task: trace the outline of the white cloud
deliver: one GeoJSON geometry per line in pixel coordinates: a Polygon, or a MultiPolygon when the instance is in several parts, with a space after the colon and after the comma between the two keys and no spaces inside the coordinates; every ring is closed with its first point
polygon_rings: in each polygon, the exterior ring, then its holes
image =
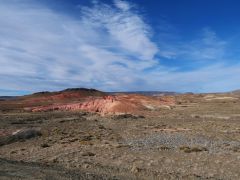
{"type": "MultiPolygon", "coordinates": [[[[90,8],[86,7],[82,8],[86,24],[92,23],[92,26],[108,33],[110,39],[108,40],[111,42],[110,46],[113,46],[115,43],[124,53],[133,55],[141,60],[149,60],[153,59],[156,54],[158,50],[157,46],[151,40],[151,28],[145,23],[140,15],[130,9],[124,9],[123,11],[121,7],[119,10],[108,5],[103,5],[95,4],[95,8],[90,8]]],[[[115,3],[119,8],[119,4],[123,4],[127,6],[131,6],[127,2],[121,1],[116,0],[115,3]]]]}
{"type": "Polygon", "coordinates": [[[218,63],[213,65],[205,67],[201,67],[196,70],[192,70],[180,72],[173,69],[171,70],[166,70],[165,68],[150,72],[147,76],[144,77],[145,81],[144,90],[159,90],[183,92],[225,92],[230,91],[235,89],[239,89],[239,84],[240,80],[238,75],[240,72],[240,64],[229,65],[218,63]],[[149,82],[148,79],[152,79],[149,82]],[[157,83],[160,86],[156,86],[157,83]]]}
{"type": "Polygon", "coordinates": [[[83,86],[101,88],[108,90],[117,89],[122,84],[133,83],[136,75],[140,73],[143,69],[150,67],[156,63],[154,56],[157,51],[157,47],[150,39],[150,27],[144,23],[140,15],[130,10],[131,5],[124,1],[115,1],[116,7],[110,6],[105,4],[97,3],[92,7],[85,7],[82,11],[83,13],[81,19],[75,19],[61,13],[54,11],[43,5],[36,3],[36,1],[21,1],[7,2],[0,2],[0,22],[1,26],[0,31],[0,83],[5,85],[2,89],[22,89],[34,91],[40,90],[65,88],[69,86],[83,86]]]}
{"type": "Polygon", "coordinates": [[[203,58],[205,59],[224,58],[221,53],[225,53],[225,42],[219,39],[213,31],[205,30],[202,37],[190,42],[184,44],[178,43],[172,45],[164,41],[165,47],[158,48],[158,45],[152,41],[152,31],[150,26],[144,22],[144,18],[137,11],[133,5],[125,1],[116,0],[113,5],[109,5],[95,2],[92,7],[81,7],[81,18],[77,19],[61,12],[52,10],[46,6],[40,4],[33,0],[13,0],[11,1],[0,1],[0,76],[1,92],[8,90],[22,90],[33,91],[54,90],[72,87],[86,87],[97,88],[108,91],[113,90],[119,91],[136,90],[161,90],[182,91],[211,90],[235,88],[240,81],[235,74],[239,74],[240,65],[226,67],[225,65],[217,65],[209,67],[200,67],[195,70],[191,70],[184,72],[179,72],[172,68],[161,66],[156,58],[156,55],[170,59],[178,57],[188,57],[194,60],[203,58]],[[227,88],[220,88],[225,85],[227,88]]]}
{"type": "Polygon", "coordinates": [[[116,6],[117,7],[122,10],[124,11],[128,11],[131,7],[131,6],[128,2],[120,0],[114,0],[114,2],[116,6]]]}

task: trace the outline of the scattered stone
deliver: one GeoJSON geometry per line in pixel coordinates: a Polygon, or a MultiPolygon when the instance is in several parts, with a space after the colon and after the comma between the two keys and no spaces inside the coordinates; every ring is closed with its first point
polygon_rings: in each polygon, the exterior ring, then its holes
{"type": "Polygon", "coordinates": [[[40,147],[45,148],[50,147],[47,143],[44,143],[40,145],[42,146],[40,147]]]}
{"type": "Polygon", "coordinates": [[[159,150],[170,150],[171,148],[167,146],[161,146],[160,145],[159,150]]]}
{"type": "Polygon", "coordinates": [[[129,147],[127,148],[132,147],[130,145],[126,144],[121,144],[120,143],[112,145],[116,148],[118,148],[129,147]]]}
{"type": "Polygon", "coordinates": [[[9,153],[11,154],[16,154],[17,152],[18,151],[14,150],[9,153]]]}
{"type": "Polygon", "coordinates": [[[93,137],[92,135],[85,135],[87,136],[83,136],[81,140],[82,141],[90,141],[94,138],[93,137]]]}
{"type": "Polygon", "coordinates": [[[89,141],[80,141],[80,144],[83,145],[90,145],[90,146],[94,144],[89,141]]]}
{"type": "Polygon", "coordinates": [[[138,173],[142,170],[140,168],[135,165],[133,165],[131,169],[131,172],[134,173],[138,173]]]}
{"type": "Polygon", "coordinates": [[[90,165],[88,164],[83,164],[83,166],[82,167],[86,169],[90,168],[90,165]]]}
{"type": "Polygon", "coordinates": [[[199,152],[205,151],[208,151],[207,148],[203,147],[194,147],[184,146],[180,146],[182,147],[178,148],[186,153],[199,152]]]}
{"type": "Polygon", "coordinates": [[[117,120],[128,119],[137,119],[146,118],[144,116],[140,115],[126,114],[119,114],[121,115],[117,115],[113,116],[113,119],[117,120]]]}
{"type": "Polygon", "coordinates": [[[98,128],[101,129],[106,129],[103,125],[99,125],[98,128]]]}
{"type": "Polygon", "coordinates": [[[80,154],[83,156],[95,156],[95,154],[91,152],[84,152],[80,154]]]}
{"type": "Polygon", "coordinates": [[[75,138],[67,140],[70,142],[74,142],[78,141],[78,138],[75,138]]]}
{"type": "Polygon", "coordinates": [[[232,149],[233,152],[240,152],[240,146],[234,146],[232,149]]]}

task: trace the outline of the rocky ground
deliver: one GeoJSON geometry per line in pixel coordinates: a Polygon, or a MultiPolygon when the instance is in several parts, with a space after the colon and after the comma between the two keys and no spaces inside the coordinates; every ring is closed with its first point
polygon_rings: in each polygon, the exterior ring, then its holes
{"type": "Polygon", "coordinates": [[[3,110],[0,114],[0,179],[227,179],[240,179],[240,96],[236,94],[189,94],[173,96],[175,103],[168,106],[160,106],[156,108],[146,108],[138,114],[101,115],[94,113],[79,111],[26,112],[3,110]]]}

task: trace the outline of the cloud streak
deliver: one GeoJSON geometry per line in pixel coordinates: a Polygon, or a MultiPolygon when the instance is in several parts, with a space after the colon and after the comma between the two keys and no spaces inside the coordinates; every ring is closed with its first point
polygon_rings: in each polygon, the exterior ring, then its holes
{"type": "Polygon", "coordinates": [[[2,77],[9,75],[17,77],[15,78],[26,77],[32,78],[33,84],[38,81],[37,79],[47,80],[46,87],[38,88],[40,84],[32,85],[24,85],[10,80],[7,82],[2,78],[2,84],[6,84],[6,88],[25,88],[33,91],[49,87],[56,88],[55,82],[66,82],[64,87],[73,86],[93,86],[106,89],[114,89],[110,85],[115,85],[117,80],[120,84],[135,81],[128,78],[131,76],[134,80],[134,71],[138,71],[151,66],[156,62],[153,58],[157,51],[157,47],[150,39],[150,27],[142,21],[141,16],[131,11],[131,5],[123,1],[115,1],[115,7],[104,4],[95,4],[91,7],[82,7],[81,11],[82,15],[81,19],[70,18],[64,14],[60,14],[44,6],[34,3],[34,1],[30,1],[24,4],[16,3],[14,4],[5,2],[1,4],[0,20],[1,28],[0,60],[1,62],[0,73],[2,77]],[[126,73],[129,77],[124,77],[126,73]]]}
{"type": "MultiPolygon", "coordinates": [[[[15,90],[32,92],[36,91],[51,90],[57,90],[70,87],[91,87],[101,89],[106,91],[135,90],[161,90],[180,91],[217,90],[224,81],[229,87],[223,90],[237,87],[227,82],[228,78],[223,79],[223,82],[216,82],[216,80],[224,75],[227,77],[234,76],[238,71],[239,65],[227,68],[227,72],[221,72],[217,69],[224,69],[225,65],[218,63],[209,67],[200,67],[195,70],[190,70],[187,72],[180,72],[173,68],[161,64],[161,58],[166,58],[170,60],[183,57],[194,60],[211,60],[224,58],[226,42],[219,39],[215,33],[211,30],[205,29],[201,38],[183,44],[179,43],[173,44],[163,41],[164,46],[160,46],[154,39],[154,31],[144,20],[144,18],[138,10],[137,6],[126,1],[118,0],[113,1],[112,5],[100,3],[96,1],[91,6],[79,6],[80,19],[52,9],[33,0],[20,0],[16,1],[0,1],[0,81],[1,87],[0,94],[9,90],[10,93],[15,90]],[[207,87],[214,81],[216,83],[214,88],[207,87]],[[205,76],[205,80],[199,81],[198,76],[205,76]]],[[[237,82],[240,81],[235,78],[230,79],[237,82]]]]}

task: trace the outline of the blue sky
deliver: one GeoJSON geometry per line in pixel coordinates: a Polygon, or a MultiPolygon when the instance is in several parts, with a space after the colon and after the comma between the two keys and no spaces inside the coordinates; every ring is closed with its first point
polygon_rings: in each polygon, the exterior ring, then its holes
{"type": "Polygon", "coordinates": [[[240,89],[240,30],[239,21],[240,13],[239,9],[240,5],[239,0],[161,0],[157,1],[151,0],[46,0],[39,1],[34,0],[8,0],[0,2],[0,95],[20,95],[38,91],[51,91],[74,87],[82,87],[95,88],[106,91],[139,91],[150,90],[186,92],[220,92],[240,89]]]}

